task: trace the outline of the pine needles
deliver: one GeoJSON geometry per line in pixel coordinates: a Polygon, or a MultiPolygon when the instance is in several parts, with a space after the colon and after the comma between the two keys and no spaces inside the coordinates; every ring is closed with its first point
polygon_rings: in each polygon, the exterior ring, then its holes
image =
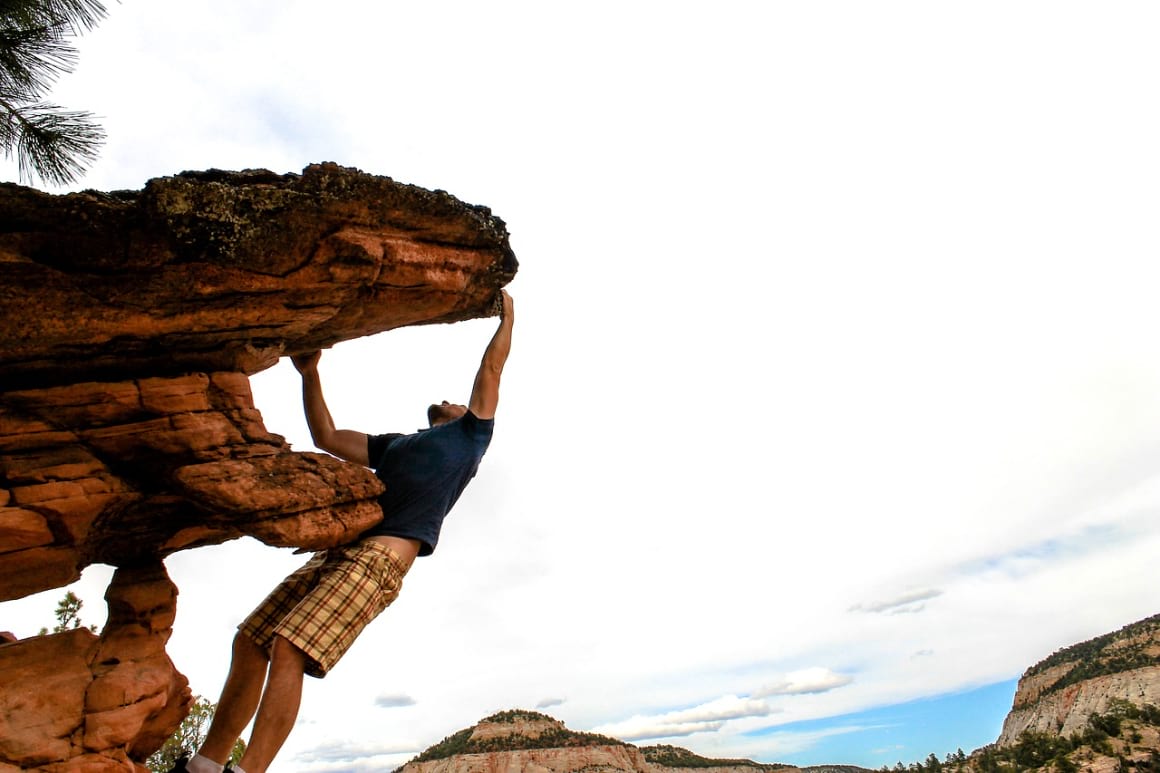
{"type": "Polygon", "coordinates": [[[43,100],[45,94],[60,75],[71,72],[77,62],[77,53],[70,39],[91,28],[105,16],[106,9],[100,0],[0,0],[0,145],[9,159],[15,154],[22,183],[36,178],[60,186],[75,181],[96,157],[105,135],[90,112],[68,110],[43,100]]]}

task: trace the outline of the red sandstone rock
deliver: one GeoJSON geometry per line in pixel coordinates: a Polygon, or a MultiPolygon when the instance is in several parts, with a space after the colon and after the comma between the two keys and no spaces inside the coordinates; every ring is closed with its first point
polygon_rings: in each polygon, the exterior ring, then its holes
{"type": "Polygon", "coordinates": [[[72,746],[71,736],[84,720],[84,692],[92,678],[87,666],[96,647],[97,636],[84,628],[47,637],[38,637],[0,646],[0,673],[4,673],[4,688],[0,693],[0,759],[11,764],[26,766],[66,759],[72,746]]]}
{"type": "Polygon", "coordinates": [[[292,453],[282,437],[266,432],[254,407],[247,377],[240,374],[192,374],[170,378],[111,383],[87,383],[0,393],[5,417],[0,432],[0,471],[10,505],[0,508],[0,600],[66,584],[77,578],[82,567],[94,562],[124,565],[197,545],[210,544],[249,535],[273,545],[318,548],[348,541],[381,517],[375,501],[382,484],[367,470],[324,455],[292,453]],[[44,431],[54,423],[68,431],[44,431]]]}
{"type": "Polygon", "coordinates": [[[130,752],[142,760],[178,727],[192,699],[185,679],[176,670],[164,651],[175,615],[177,591],[159,563],[140,568],[118,570],[106,594],[110,617],[100,637],[85,628],[0,645],[0,673],[4,673],[4,689],[0,691],[0,770],[6,765],[47,770],[134,770],[130,752]],[[153,745],[143,750],[142,739],[153,745]]]}
{"type": "Polygon", "coordinates": [[[264,171],[191,173],[150,181],[142,191],[54,195],[0,183],[0,601],[68,584],[93,561],[121,567],[109,591],[110,621],[99,637],[83,630],[0,645],[0,772],[31,767],[53,771],[132,771],[174,731],[189,708],[189,689],[165,654],[177,594],[158,561],[173,551],[250,535],[271,545],[321,548],[346,542],[382,517],[375,500],[382,488],[371,471],[319,454],[292,453],[282,437],[267,432],[251,398],[248,377],[280,357],[407,325],[454,321],[493,314],[497,292],[517,271],[504,224],[484,207],[328,163],[283,177],[264,171]]]}
{"type": "Polygon", "coordinates": [[[81,379],[108,381],[187,372],[235,371],[249,374],[269,366],[284,354],[305,351],[406,325],[453,321],[487,315],[498,288],[513,277],[517,267],[503,222],[485,208],[468,205],[443,192],[433,192],[330,164],[310,166],[300,175],[277,176],[265,171],[189,173],[150,181],[141,192],[87,193],[53,196],[11,184],[0,185],[0,351],[0,384],[19,385],[72,382],[81,379]]]}

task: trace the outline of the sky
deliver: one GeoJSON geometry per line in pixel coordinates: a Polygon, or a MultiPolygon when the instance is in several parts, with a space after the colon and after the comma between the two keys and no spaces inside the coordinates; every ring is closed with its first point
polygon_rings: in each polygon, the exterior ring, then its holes
{"type": "MultiPolygon", "coordinates": [[[[1158,278],[1160,7],[1151,2],[834,2],[300,2],[121,0],[79,43],[79,66],[53,90],[54,101],[99,115],[109,140],[77,188],[130,189],[183,170],[265,168],[284,173],[329,160],[487,205],[507,222],[521,269],[510,287],[517,318],[492,444],[477,476],[447,520],[437,553],[416,563],[398,599],[324,681],[308,680],[300,719],[274,769],[306,773],[387,770],[495,711],[523,707],[640,745],[671,742],[706,756],[882,767],[994,742],[1022,671],[1056,650],[1160,612],[1153,577],[1160,541],[1160,321],[1158,278]]],[[[432,400],[465,400],[494,319],[391,332],[334,346],[319,366],[337,424],[367,432],[415,430],[432,400]]],[[[169,653],[196,693],[217,699],[235,625],[302,557],[248,539],[176,554],[166,561],[181,598],[169,653]]],[[[285,361],[251,379],[267,428],[310,451],[294,369],[285,361]]],[[[62,588],[0,605],[1,627],[25,637],[50,624],[62,588]]],[[[91,567],[76,586],[86,620],[101,623],[109,567],[91,567]]]]}

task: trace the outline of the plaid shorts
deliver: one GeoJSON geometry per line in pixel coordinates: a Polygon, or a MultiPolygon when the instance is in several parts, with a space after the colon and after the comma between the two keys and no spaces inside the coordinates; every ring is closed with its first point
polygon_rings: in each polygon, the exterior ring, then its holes
{"type": "Polygon", "coordinates": [[[393,550],[373,540],[367,541],[317,552],[307,563],[284,579],[270,594],[239,626],[239,630],[268,652],[275,635],[283,636],[307,655],[306,673],[320,679],[335,665],[365,627],[396,598],[401,588],[406,568],[393,550]]]}

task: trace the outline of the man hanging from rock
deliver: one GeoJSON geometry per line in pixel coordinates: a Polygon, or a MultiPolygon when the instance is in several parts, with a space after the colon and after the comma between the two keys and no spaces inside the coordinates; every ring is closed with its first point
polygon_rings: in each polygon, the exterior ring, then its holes
{"type": "Polygon", "coordinates": [[[181,760],[172,771],[220,773],[239,735],[257,711],[252,736],[235,773],[264,773],[290,733],[298,713],[304,674],[321,678],[339,660],[365,626],[396,598],[403,579],[415,558],[432,554],[444,519],[476,471],[491,438],[502,370],[509,354],[514,316],[513,301],[503,290],[500,323],[484,353],[467,406],[444,402],[428,407],[429,428],[412,434],[368,435],[357,431],[336,429],[323,397],[318,371],[319,351],[291,358],[302,377],[304,409],[315,446],[345,460],[373,468],[387,488],[379,500],[385,517],[352,543],[315,554],[304,566],[287,577],[241,625],[234,640],[231,666],[212,724],[200,751],[190,760],[181,760]]]}

